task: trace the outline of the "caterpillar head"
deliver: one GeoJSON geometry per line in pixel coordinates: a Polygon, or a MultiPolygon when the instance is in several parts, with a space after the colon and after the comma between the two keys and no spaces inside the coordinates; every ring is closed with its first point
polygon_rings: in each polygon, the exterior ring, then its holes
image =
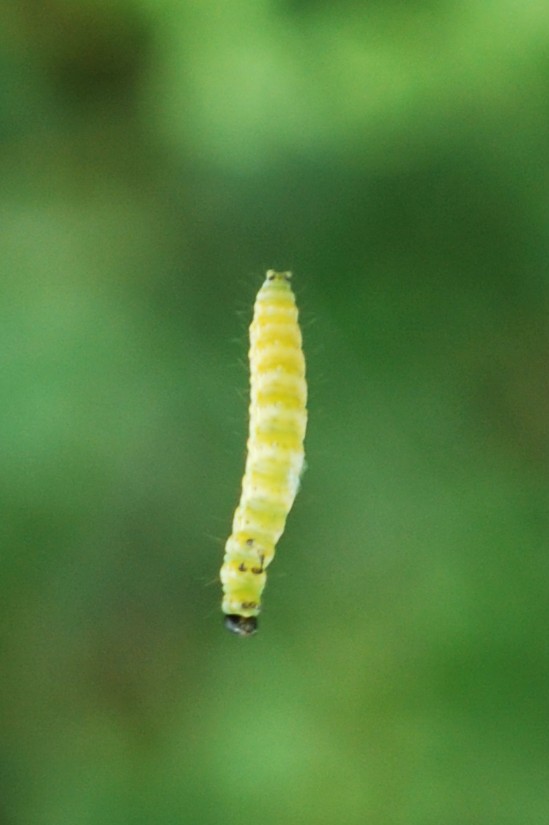
{"type": "Polygon", "coordinates": [[[244,637],[250,636],[256,633],[258,628],[258,624],[257,617],[253,616],[246,617],[244,616],[233,614],[229,614],[224,617],[224,626],[229,630],[237,635],[244,637]]]}

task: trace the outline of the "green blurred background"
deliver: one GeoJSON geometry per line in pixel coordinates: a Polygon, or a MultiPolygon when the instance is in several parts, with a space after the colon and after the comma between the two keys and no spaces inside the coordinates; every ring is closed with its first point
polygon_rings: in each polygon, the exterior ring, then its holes
{"type": "Polygon", "coordinates": [[[549,722],[547,465],[547,298],[549,246],[549,4],[540,0],[413,1],[207,0],[25,0],[0,6],[0,187],[1,494],[0,825],[298,824],[309,825],[547,825],[549,819],[549,722]],[[239,490],[247,425],[247,328],[256,291],[269,267],[293,270],[304,330],[310,388],[307,473],[270,574],[259,636],[242,641],[222,631],[218,571],[239,490]]]}

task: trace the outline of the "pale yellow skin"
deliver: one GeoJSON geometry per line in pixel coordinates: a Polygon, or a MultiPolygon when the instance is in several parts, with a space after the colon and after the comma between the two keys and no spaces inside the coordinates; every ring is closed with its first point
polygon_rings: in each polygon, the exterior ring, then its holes
{"type": "Polygon", "coordinates": [[[287,516],[297,493],[304,462],[303,444],[307,422],[305,364],[295,299],[290,284],[290,273],[278,273],[270,270],[256,298],[253,321],[250,327],[250,370],[251,394],[248,451],[240,501],[234,516],[232,532],[227,541],[220,576],[223,586],[222,612],[237,620],[238,626],[229,628],[242,635],[250,635],[255,629],[254,620],[246,621],[247,617],[256,617],[260,611],[261,595],[266,583],[266,569],[274,557],[276,543],[283,532],[287,516]]]}

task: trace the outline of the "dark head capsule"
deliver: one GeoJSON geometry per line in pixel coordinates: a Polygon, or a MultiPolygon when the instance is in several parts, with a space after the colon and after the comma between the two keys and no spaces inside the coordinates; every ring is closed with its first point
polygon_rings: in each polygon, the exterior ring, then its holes
{"type": "Polygon", "coordinates": [[[229,630],[239,636],[250,636],[256,633],[258,628],[257,616],[245,617],[238,615],[226,615],[224,618],[224,626],[229,630]]]}

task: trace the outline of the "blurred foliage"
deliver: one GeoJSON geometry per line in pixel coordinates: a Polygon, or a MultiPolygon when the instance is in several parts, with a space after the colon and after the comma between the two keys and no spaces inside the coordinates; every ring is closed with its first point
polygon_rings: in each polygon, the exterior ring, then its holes
{"type": "Polygon", "coordinates": [[[24,0],[0,6],[0,268],[2,561],[0,822],[9,825],[80,825],[194,822],[408,825],[540,825],[549,821],[548,745],[547,302],[549,239],[549,6],[542,2],[385,2],[126,0],[24,0]],[[217,574],[242,471],[247,407],[246,330],[255,293],[267,268],[293,268],[304,328],[310,386],[309,468],[270,575],[260,635],[247,643],[221,631],[217,574]]]}

